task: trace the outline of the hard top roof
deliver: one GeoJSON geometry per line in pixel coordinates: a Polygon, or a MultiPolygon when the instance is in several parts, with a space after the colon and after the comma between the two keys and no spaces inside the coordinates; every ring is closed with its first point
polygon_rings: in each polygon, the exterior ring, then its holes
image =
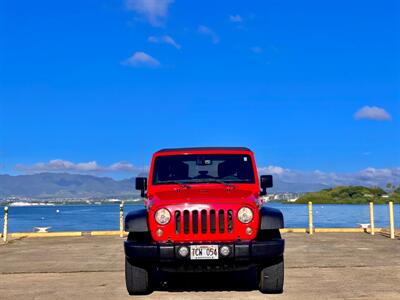
{"type": "Polygon", "coordinates": [[[186,148],[168,148],[157,151],[157,153],[168,152],[181,152],[200,151],[209,151],[216,150],[225,151],[223,150],[230,151],[251,151],[249,148],[245,147],[188,147],[186,148]]]}

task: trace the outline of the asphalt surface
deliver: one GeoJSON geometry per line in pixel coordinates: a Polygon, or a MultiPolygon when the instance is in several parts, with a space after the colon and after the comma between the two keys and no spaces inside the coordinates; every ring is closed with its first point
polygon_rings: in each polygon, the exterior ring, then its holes
{"type": "Polygon", "coordinates": [[[147,296],[129,297],[125,288],[123,246],[121,238],[115,237],[38,238],[14,240],[5,245],[0,243],[0,299],[172,299],[327,299],[400,299],[400,239],[392,240],[379,235],[373,236],[360,233],[322,233],[313,235],[288,233],[284,235],[286,241],[284,293],[279,295],[263,295],[250,284],[256,275],[252,272],[232,274],[208,274],[169,276],[163,288],[147,296]]]}

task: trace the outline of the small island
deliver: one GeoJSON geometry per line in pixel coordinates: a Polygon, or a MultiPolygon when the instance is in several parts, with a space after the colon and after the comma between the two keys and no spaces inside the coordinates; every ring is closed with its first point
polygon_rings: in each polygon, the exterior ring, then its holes
{"type": "Polygon", "coordinates": [[[293,204],[306,204],[310,201],[315,204],[367,204],[372,201],[376,204],[385,204],[389,201],[392,201],[396,204],[400,204],[400,186],[396,187],[392,185],[387,185],[388,191],[378,187],[350,186],[340,186],[323,190],[316,192],[310,192],[300,197],[294,202],[286,202],[293,204]]]}

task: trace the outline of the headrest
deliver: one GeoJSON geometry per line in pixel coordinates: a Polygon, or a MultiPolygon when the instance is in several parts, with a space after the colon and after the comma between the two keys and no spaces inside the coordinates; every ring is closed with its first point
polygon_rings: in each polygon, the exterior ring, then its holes
{"type": "Polygon", "coordinates": [[[232,161],[227,160],[227,161],[224,162],[219,164],[218,167],[218,176],[219,178],[223,178],[228,176],[233,175],[238,172],[236,164],[232,161]]]}

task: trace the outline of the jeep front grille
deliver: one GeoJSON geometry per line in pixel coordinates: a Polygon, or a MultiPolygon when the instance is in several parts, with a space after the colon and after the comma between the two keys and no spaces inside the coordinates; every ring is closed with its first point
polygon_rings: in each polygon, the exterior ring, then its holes
{"type": "Polygon", "coordinates": [[[218,233],[226,233],[224,232],[233,233],[233,210],[222,210],[224,209],[216,210],[213,209],[208,211],[206,210],[200,210],[202,211],[194,210],[191,211],[187,210],[179,211],[175,211],[174,215],[175,219],[175,230],[176,234],[184,233],[185,234],[193,233],[194,234],[205,234],[209,233],[213,234],[218,233]]]}

